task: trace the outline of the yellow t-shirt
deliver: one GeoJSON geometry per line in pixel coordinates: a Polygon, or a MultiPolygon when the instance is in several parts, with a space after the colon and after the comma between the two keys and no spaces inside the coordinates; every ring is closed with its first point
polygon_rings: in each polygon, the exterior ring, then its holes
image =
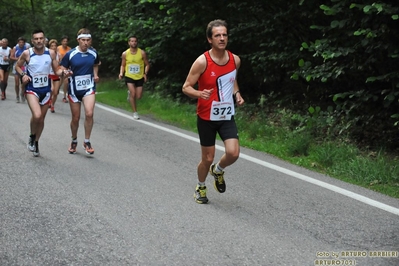
{"type": "Polygon", "coordinates": [[[131,54],[130,49],[130,48],[126,50],[126,59],[125,72],[125,76],[135,80],[139,80],[143,78],[144,74],[144,61],[142,55],[141,49],[139,47],[137,50],[136,54],[131,54]]]}

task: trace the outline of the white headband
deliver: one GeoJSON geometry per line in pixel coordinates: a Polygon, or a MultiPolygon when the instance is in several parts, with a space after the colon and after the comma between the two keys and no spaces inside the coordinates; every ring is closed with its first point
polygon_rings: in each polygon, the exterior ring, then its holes
{"type": "Polygon", "coordinates": [[[77,36],[77,39],[84,38],[91,38],[91,34],[81,34],[77,36]]]}

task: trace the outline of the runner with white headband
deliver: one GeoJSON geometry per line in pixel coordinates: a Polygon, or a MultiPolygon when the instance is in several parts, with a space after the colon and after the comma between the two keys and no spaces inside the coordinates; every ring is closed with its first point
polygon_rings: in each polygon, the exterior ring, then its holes
{"type": "Polygon", "coordinates": [[[91,34],[81,34],[77,36],[77,39],[84,38],[91,38],[91,34]]]}
{"type": "Polygon", "coordinates": [[[78,31],[77,36],[78,46],[68,51],[61,61],[60,65],[63,70],[71,70],[72,74],[69,79],[69,83],[68,96],[72,117],[70,125],[71,129],[72,139],[70,146],[68,150],[70,154],[76,153],[77,141],[77,136],[81,111],[81,104],[83,103],[85,111],[84,129],[85,133],[83,147],[86,153],[90,155],[94,154],[94,150],[91,145],[90,138],[94,122],[93,117],[95,102],[96,83],[99,81],[98,72],[99,57],[97,51],[91,48],[91,35],[89,29],[83,28],[78,31]]]}

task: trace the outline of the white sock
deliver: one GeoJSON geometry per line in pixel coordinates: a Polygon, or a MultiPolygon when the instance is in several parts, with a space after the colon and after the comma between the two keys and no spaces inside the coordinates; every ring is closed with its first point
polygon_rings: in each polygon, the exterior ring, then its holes
{"type": "Polygon", "coordinates": [[[84,141],[85,143],[90,142],[90,139],[85,139],[84,141]]]}
{"type": "Polygon", "coordinates": [[[218,164],[220,163],[218,163],[215,168],[215,172],[218,173],[219,173],[223,172],[224,168],[223,168],[218,164]]]}
{"type": "Polygon", "coordinates": [[[198,186],[201,187],[205,187],[205,182],[198,182],[198,186]]]}

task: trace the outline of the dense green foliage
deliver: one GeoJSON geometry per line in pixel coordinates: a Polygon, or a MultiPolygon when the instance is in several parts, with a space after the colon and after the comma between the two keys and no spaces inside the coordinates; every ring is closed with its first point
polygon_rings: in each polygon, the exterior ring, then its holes
{"type": "Polygon", "coordinates": [[[205,37],[205,29],[208,22],[216,18],[225,19],[230,25],[230,40],[229,49],[241,57],[242,65],[238,77],[242,93],[254,116],[265,115],[283,109],[294,111],[292,132],[305,131],[317,138],[351,138],[367,146],[384,148],[393,150],[399,148],[397,120],[399,120],[399,69],[398,58],[399,4],[395,1],[351,1],[343,0],[305,1],[223,0],[215,1],[208,0],[189,2],[181,0],[140,0],[132,1],[72,0],[68,1],[0,0],[2,8],[0,12],[2,36],[15,41],[20,34],[27,37],[33,28],[43,28],[48,37],[58,39],[65,34],[71,36],[71,45],[74,45],[74,37],[79,28],[87,27],[93,32],[94,44],[102,59],[101,74],[117,77],[121,54],[127,47],[127,38],[131,35],[139,36],[139,45],[147,51],[152,65],[149,77],[157,82],[153,89],[160,91],[177,99],[188,99],[181,96],[181,86],[193,61],[209,47],[205,37]]]}

